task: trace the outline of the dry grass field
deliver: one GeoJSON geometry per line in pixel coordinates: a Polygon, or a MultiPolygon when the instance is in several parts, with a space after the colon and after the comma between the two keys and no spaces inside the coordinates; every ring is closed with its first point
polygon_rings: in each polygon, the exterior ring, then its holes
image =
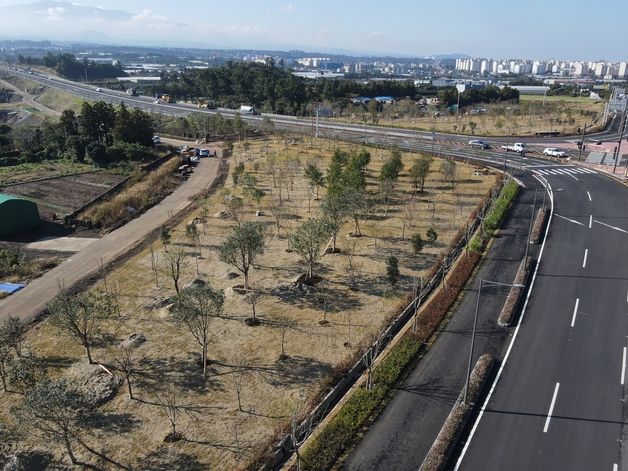
{"type": "MultiPolygon", "coordinates": [[[[457,182],[454,192],[439,173],[440,160],[434,159],[424,194],[413,196],[407,171],[416,155],[402,154],[405,167],[387,212],[379,204],[362,227],[363,237],[350,237],[354,223],[345,222],[338,238],[339,252],[323,256],[315,271],[323,279],[314,286],[294,285],[293,280],[307,269],[296,253],[288,250],[288,234],[309,218],[318,214],[321,201],[312,196],[302,172],[309,161],[324,170],[337,143],[329,141],[281,143],[272,141],[253,141],[235,146],[229,172],[241,161],[257,181],[257,187],[266,193],[259,205],[245,196],[244,218],[268,225],[268,243],[251,274],[252,285],[263,294],[256,308],[261,325],[249,326],[243,321],[251,316],[251,306],[232,287],[243,279],[229,275],[237,270],[219,261],[217,249],[237,223],[226,214],[220,189],[203,203],[209,218],[200,225],[201,257],[195,259],[196,247],[186,237],[186,223],[203,216],[202,208],[173,230],[168,253],[181,248],[186,252],[181,277],[183,287],[198,277],[226,293],[223,317],[212,320],[207,380],[201,379],[200,349],[186,329],[174,323],[166,306],[174,293],[173,283],[166,273],[164,248],[159,241],[134,256],[96,285],[117,293],[119,312],[104,326],[109,340],[93,350],[94,359],[110,366],[116,351],[115,341],[131,334],[142,334],[147,340],[136,349],[137,372],[133,380],[136,400],[130,399],[124,387],[101,408],[106,417],[85,436],[85,441],[119,462],[137,469],[207,469],[226,470],[242,468],[279,429],[284,429],[294,411],[303,410],[325,383],[385,326],[401,305],[414,275],[425,275],[496,179],[491,173],[474,175],[474,167],[456,164],[457,182]],[[164,443],[170,425],[159,397],[159,391],[177,390],[180,415],[178,427],[184,438],[174,443],[164,443]],[[418,232],[425,239],[427,229],[435,228],[439,239],[415,256],[408,238],[418,232]],[[402,277],[396,290],[386,281],[385,261],[390,255],[397,256],[402,277]],[[278,196],[281,183],[283,217],[278,231],[270,207],[278,196]]],[[[29,331],[26,343],[33,353],[45,359],[50,377],[67,376],[73,364],[86,362],[83,349],[44,320],[29,331]]],[[[370,149],[372,155],[367,182],[368,191],[377,193],[379,169],[390,151],[370,149]]],[[[11,422],[9,408],[21,402],[20,394],[0,392],[0,420],[11,422]]],[[[51,450],[57,459],[68,463],[61,445],[42,443],[31,437],[20,444],[51,450]]],[[[242,188],[233,186],[231,173],[224,187],[233,194],[242,195],[242,188]]],[[[78,457],[95,463],[94,457],[79,450],[78,457]]]]}
{"type": "MultiPolygon", "coordinates": [[[[429,131],[467,134],[471,136],[531,136],[538,132],[558,131],[564,134],[577,134],[577,130],[586,124],[590,127],[597,117],[595,124],[599,125],[599,119],[604,109],[604,101],[585,98],[578,98],[554,96],[548,97],[544,106],[543,97],[522,95],[519,104],[493,104],[469,106],[466,111],[462,109],[460,117],[441,111],[439,116],[434,116],[435,109],[430,108],[425,113],[421,113],[416,105],[407,103],[408,99],[385,107],[383,111],[377,114],[377,124],[383,126],[391,126],[429,131]],[[471,110],[486,109],[485,113],[471,115],[471,110]]],[[[365,111],[357,110],[353,113],[333,120],[355,123],[373,123],[372,116],[365,111]]]]}

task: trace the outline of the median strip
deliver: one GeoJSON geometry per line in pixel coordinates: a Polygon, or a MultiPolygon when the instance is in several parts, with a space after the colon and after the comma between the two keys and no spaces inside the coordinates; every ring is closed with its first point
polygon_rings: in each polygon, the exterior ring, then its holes
{"type": "Polygon", "coordinates": [[[472,372],[469,383],[468,401],[464,404],[464,390],[461,392],[440,431],[435,441],[420,467],[418,471],[436,471],[444,468],[452,453],[454,444],[457,442],[467,422],[470,418],[477,402],[480,397],[489,377],[495,361],[491,355],[486,353],[479,358],[472,372]]]}
{"type": "Polygon", "coordinates": [[[515,278],[498,319],[498,325],[502,327],[508,327],[513,324],[522,296],[525,291],[527,282],[533,265],[531,257],[527,257],[521,261],[520,265],[515,278]]]}

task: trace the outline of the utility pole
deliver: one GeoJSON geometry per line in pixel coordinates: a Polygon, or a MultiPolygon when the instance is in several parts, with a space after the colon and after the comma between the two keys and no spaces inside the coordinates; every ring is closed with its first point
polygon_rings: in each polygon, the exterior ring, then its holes
{"type": "Polygon", "coordinates": [[[628,97],[624,96],[624,100],[625,104],[624,103],[623,117],[622,122],[620,128],[620,135],[614,162],[613,171],[613,175],[614,175],[620,155],[620,151],[626,125],[626,120],[628,108],[628,97]]]}
{"type": "Polygon", "coordinates": [[[316,125],[315,138],[318,139],[319,135],[319,106],[317,106],[316,113],[316,125]]]}
{"type": "Polygon", "coordinates": [[[578,158],[578,162],[580,162],[583,148],[584,146],[584,141],[586,132],[587,124],[589,123],[585,123],[584,127],[580,144],[579,149],[578,158]]]}

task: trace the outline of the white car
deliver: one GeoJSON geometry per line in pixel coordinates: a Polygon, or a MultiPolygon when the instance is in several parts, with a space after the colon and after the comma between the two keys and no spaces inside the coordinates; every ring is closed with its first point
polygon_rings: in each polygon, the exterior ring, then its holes
{"type": "Polygon", "coordinates": [[[209,157],[209,150],[207,149],[201,149],[199,155],[201,157],[209,157]]]}
{"type": "Polygon", "coordinates": [[[97,93],[98,92],[102,92],[102,89],[100,88],[96,88],[97,93]]]}
{"type": "Polygon", "coordinates": [[[556,157],[562,158],[566,156],[566,153],[556,148],[548,148],[544,149],[543,154],[547,156],[556,157]]]}

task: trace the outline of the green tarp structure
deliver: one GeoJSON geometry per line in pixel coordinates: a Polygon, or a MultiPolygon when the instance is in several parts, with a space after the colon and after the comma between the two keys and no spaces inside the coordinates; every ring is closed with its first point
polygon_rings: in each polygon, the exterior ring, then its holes
{"type": "Polygon", "coordinates": [[[14,196],[5,194],[0,194],[0,238],[38,227],[41,223],[36,203],[31,201],[14,196]]]}

